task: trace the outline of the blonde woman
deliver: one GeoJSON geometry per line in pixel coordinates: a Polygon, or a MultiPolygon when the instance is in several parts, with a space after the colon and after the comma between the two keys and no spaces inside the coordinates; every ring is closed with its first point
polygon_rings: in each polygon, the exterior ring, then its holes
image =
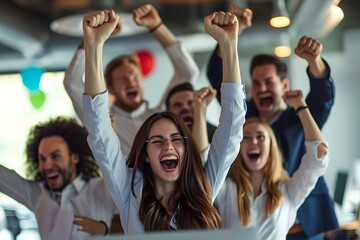
{"type": "Polygon", "coordinates": [[[271,128],[266,122],[256,118],[247,119],[244,128],[244,135],[239,154],[229,171],[228,178],[222,188],[216,200],[216,204],[223,222],[222,226],[226,228],[242,228],[253,227],[258,230],[259,239],[279,240],[285,239],[290,228],[295,222],[297,210],[314,187],[319,177],[323,175],[327,167],[329,159],[328,154],[328,147],[319,129],[306,105],[301,91],[290,91],[285,93],[283,98],[288,105],[295,109],[304,131],[307,151],[302,160],[301,165],[290,179],[282,166],[282,157],[273,132],[271,128]]]}

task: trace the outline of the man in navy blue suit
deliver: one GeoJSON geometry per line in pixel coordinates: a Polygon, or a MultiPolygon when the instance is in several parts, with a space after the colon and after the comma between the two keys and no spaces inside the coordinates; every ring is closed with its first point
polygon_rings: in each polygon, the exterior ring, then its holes
{"type": "MultiPolygon", "coordinates": [[[[284,158],[284,167],[291,176],[299,166],[302,156],[305,152],[304,135],[301,124],[297,116],[297,112],[304,108],[309,108],[314,118],[320,129],[323,127],[329,115],[334,102],[335,92],[335,88],[329,66],[321,56],[323,46],[320,42],[304,35],[299,41],[294,53],[308,62],[307,74],[310,81],[310,91],[306,99],[306,105],[296,111],[286,105],[282,98],[283,93],[290,89],[290,83],[288,77],[286,64],[275,56],[264,54],[256,55],[252,60],[250,70],[252,80],[251,89],[251,94],[252,98],[248,103],[247,117],[260,117],[265,119],[271,126],[276,136],[284,158]]],[[[314,189],[298,211],[296,224],[290,230],[287,239],[324,239],[323,233],[338,227],[338,223],[334,209],[334,201],[330,196],[325,182],[322,176],[318,181],[314,189]]],[[[221,54],[216,48],[209,61],[207,73],[210,82],[215,89],[219,90],[221,81],[222,71],[222,65],[221,54]]],[[[251,15],[246,15],[246,11],[240,11],[238,16],[241,23],[245,23],[240,18],[246,19],[251,22],[251,15]]],[[[219,91],[217,97],[220,103],[220,96],[219,91]]]]}

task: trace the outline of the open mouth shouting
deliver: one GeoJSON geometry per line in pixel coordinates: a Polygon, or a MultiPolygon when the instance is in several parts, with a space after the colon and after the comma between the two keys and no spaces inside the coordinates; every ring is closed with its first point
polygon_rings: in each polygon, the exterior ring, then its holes
{"type": "Polygon", "coordinates": [[[61,173],[57,170],[49,170],[47,171],[43,171],[43,176],[47,183],[50,189],[54,189],[58,188],[61,183],[58,181],[60,181],[61,173]]]}
{"type": "Polygon", "coordinates": [[[255,162],[260,159],[260,151],[256,150],[253,150],[251,151],[247,154],[249,159],[251,162],[255,162]]]}
{"type": "Polygon", "coordinates": [[[183,109],[177,114],[180,116],[187,126],[191,128],[193,124],[193,117],[191,113],[188,109],[183,109]]]}
{"type": "Polygon", "coordinates": [[[126,92],[126,96],[130,99],[134,99],[136,98],[138,94],[138,90],[135,88],[130,88],[132,89],[128,89],[126,92]]]}
{"type": "Polygon", "coordinates": [[[59,168],[51,169],[42,171],[42,175],[48,187],[52,190],[56,191],[60,190],[66,186],[70,181],[71,176],[72,172],[71,168],[66,170],[63,170],[59,168]]]}
{"type": "Polygon", "coordinates": [[[249,171],[258,171],[262,169],[266,164],[267,161],[263,158],[260,149],[253,149],[249,151],[248,151],[245,158],[245,163],[249,171]]]}
{"type": "Polygon", "coordinates": [[[177,157],[174,155],[166,155],[162,157],[160,161],[162,167],[165,172],[170,173],[174,172],[175,171],[179,161],[177,157]]]}
{"type": "Polygon", "coordinates": [[[261,163],[261,154],[260,149],[251,149],[253,150],[249,150],[246,154],[246,158],[245,156],[246,162],[245,160],[248,169],[252,171],[254,171],[259,170],[261,163]]]}
{"type": "Polygon", "coordinates": [[[274,100],[271,94],[269,93],[265,93],[263,94],[259,94],[258,99],[259,104],[261,109],[264,110],[268,110],[266,111],[272,110],[272,109],[274,105],[274,100]]]}
{"type": "Polygon", "coordinates": [[[191,128],[193,125],[193,118],[189,115],[182,115],[181,117],[183,121],[184,121],[187,126],[191,128]]]}

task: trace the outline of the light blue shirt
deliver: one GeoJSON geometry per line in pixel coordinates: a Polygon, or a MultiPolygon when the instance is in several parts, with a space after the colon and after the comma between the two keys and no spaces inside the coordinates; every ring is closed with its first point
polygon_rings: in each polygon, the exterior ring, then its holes
{"type": "MultiPolygon", "coordinates": [[[[125,234],[135,234],[144,233],[144,228],[139,218],[139,208],[142,195],[143,177],[140,171],[136,172],[134,184],[134,190],[137,198],[135,198],[131,191],[131,182],[133,170],[126,165],[126,159],[121,150],[121,142],[112,128],[109,116],[108,101],[108,93],[106,92],[98,95],[94,98],[84,95],[84,102],[85,116],[84,121],[89,133],[88,142],[99,165],[102,170],[105,183],[115,203],[119,209],[122,224],[125,234]]],[[[243,84],[229,83],[222,83],[222,105],[219,125],[213,137],[209,152],[208,159],[204,167],[205,172],[212,188],[212,200],[214,200],[224,182],[230,166],[238,154],[243,134],[243,125],[245,121],[246,106],[244,88],[243,84]]],[[[118,131],[122,132],[122,127],[119,126],[118,131]]]]}

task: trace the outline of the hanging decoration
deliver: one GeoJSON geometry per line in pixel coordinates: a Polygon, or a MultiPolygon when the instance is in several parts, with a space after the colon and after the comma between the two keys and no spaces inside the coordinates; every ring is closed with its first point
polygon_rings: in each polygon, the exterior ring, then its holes
{"type": "Polygon", "coordinates": [[[36,90],[38,91],[31,92],[29,93],[30,101],[32,105],[35,109],[38,109],[42,107],[45,102],[46,98],[46,97],[45,93],[40,90],[36,90]]]}
{"type": "Polygon", "coordinates": [[[35,91],[39,89],[39,85],[41,80],[41,77],[45,70],[42,68],[34,66],[30,66],[26,68],[25,68],[20,72],[22,79],[23,84],[30,92],[35,91]]]}
{"type": "Polygon", "coordinates": [[[30,66],[25,68],[20,72],[22,79],[23,84],[26,88],[28,90],[30,102],[35,109],[38,109],[42,107],[45,102],[46,98],[46,94],[39,89],[40,84],[42,75],[45,71],[45,70],[46,69],[35,66],[30,66]]]}
{"type": "Polygon", "coordinates": [[[154,55],[151,51],[147,50],[138,50],[136,53],[140,61],[141,68],[143,76],[148,76],[153,70],[155,66],[155,59],[154,55]]]}

